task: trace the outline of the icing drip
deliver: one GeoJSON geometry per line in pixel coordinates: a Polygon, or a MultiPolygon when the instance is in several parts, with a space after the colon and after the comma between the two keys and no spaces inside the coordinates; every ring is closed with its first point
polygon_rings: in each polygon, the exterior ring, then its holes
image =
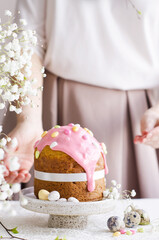
{"type": "Polygon", "coordinates": [[[84,129],[79,126],[76,126],[72,124],[67,125],[69,126],[62,126],[57,128],[53,128],[48,131],[46,135],[44,135],[42,139],[36,142],[34,147],[40,152],[42,151],[45,146],[49,145],[51,149],[64,152],[73,158],[85,171],[86,172],[88,185],[87,184],[88,191],[92,192],[95,188],[95,183],[93,179],[94,173],[96,166],[97,162],[102,154],[105,164],[105,171],[106,175],[108,172],[108,168],[107,168],[105,155],[102,147],[100,143],[94,138],[92,134],[90,134],[90,131],[84,129]]]}

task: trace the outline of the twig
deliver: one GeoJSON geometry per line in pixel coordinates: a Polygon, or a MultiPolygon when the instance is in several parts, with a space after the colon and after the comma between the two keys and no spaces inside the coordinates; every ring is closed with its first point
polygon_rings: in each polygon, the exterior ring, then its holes
{"type": "MultiPolygon", "coordinates": [[[[9,231],[12,231],[8,229],[2,224],[4,223],[0,222],[0,224],[6,231],[10,237],[5,237],[5,239],[12,239],[16,238],[17,239],[24,240],[28,240],[23,238],[17,237],[12,235],[9,231]]],[[[0,239],[4,239],[3,237],[0,239]]]]}
{"type": "Polygon", "coordinates": [[[140,19],[141,12],[139,11],[133,3],[132,0],[128,0],[131,5],[135,10],[139,19],[140,19]]]}

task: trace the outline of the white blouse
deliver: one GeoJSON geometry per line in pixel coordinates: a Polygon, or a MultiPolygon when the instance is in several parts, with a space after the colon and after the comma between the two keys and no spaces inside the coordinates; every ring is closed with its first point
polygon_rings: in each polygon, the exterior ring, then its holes
{"type": "Polygon", "coordinates": [[[21,10],[21,17],[26,19],[28,23],[28,27],[37,31],[38,37],[44,45],[44,48],[38,47],[35,51],[43,58],[45,67],[50,71],[57,75],[67,79],[108,88],[127,90],[136,89],[144,89],[153,88],[159,86],[159,0],[131,0],[131,4],[129,0],[19,0],[17,10],[21,10]],[[140,11],[141,15],[137,13],[136,9],[140,11]]]}

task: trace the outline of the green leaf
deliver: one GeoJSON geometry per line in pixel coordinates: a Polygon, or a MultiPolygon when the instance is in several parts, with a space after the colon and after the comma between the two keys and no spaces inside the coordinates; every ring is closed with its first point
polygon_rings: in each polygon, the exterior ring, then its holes
{"type": "Polygon", "coordinates": [[[54,240],[59,240],[59,239],[58,235],[54,240]]]}
{"type": "Polygon", "coordinates": [[[19,233],[17,229],[17,227],[14,228],[10,230],[10,231],[15,234],[18,234],[19,233]]]}

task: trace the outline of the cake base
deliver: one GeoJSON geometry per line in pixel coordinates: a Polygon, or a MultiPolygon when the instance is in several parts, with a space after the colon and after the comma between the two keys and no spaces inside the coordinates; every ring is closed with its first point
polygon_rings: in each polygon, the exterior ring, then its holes
{"type": "Polygon", "coordinates": [[[71,228],[82,229],[86,227],[87,225],[87,216],[95,214],[104,214],[114,210],[116,204],[115,200],[108,199],[104,199],[100,201],[88,202],[80,202],[76,203],[70,202],[57,202],[40,200],[36,198],[33,192],[34,192],[34,188],[30,186],[30,188],[23,189],[20,193],[20,203],[22,207],[28,210],[40,213],[49,214],[48,227],[55,228],[71,228]]]}
{"type": "Polygon", "coordinates": [[[48,227],[55,228],[67,228],[84,229],[87,225],[87,216],[66,216],[54,215],[50,215],[49,218],[48,223],[48,227]]]}

